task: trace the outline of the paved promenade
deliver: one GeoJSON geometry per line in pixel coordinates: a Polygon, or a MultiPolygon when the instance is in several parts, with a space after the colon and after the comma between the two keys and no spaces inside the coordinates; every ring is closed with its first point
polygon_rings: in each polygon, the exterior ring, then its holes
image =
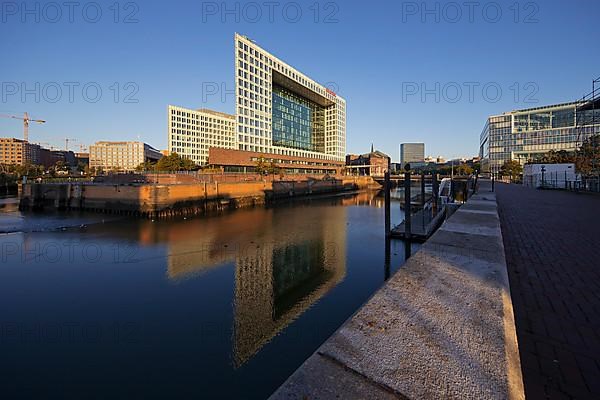
{"type": "Polygon", "coordinates": [[[600,196],[556,191],[539,191],[515,185],[497,184],[497,199],[511,290],[526,396],[530,399],[600,399],[600,196]]]}
{"type": "Polygon", "coordinates": [[[272,396],[271,400],[308,399],[509,399],[520,400],[524,398],[520,363],[502,238],[495,197],[489,190],[489,182],[482,180],[479,194],[474,196],[448,219],[442,226],[372,298],[309,358],[272,396]]]}

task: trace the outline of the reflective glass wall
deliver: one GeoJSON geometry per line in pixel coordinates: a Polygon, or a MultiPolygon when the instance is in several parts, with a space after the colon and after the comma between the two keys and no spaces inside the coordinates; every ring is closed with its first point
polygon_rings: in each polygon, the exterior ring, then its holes
{"type": "Polygon", "coordinates": [[[324,117],[325,111],[322,107],[283,88],[274,85],[272,93],[272,145],[322,152],[324,151],[324,142],[325,122],[324,117]]]}
{"type": "Polygon", "coordinates": [[[552,150],[560,150],[573,151],[585,140],[593,135],[600,134],[600,110],[589,110],[576,112],[576,104],[566,104],[535,109],[526,110],[490,117],[480,137],[480,154],[482,158],[482,171],[497,173],[506,160],[517,160],[524,163],[552,150]]]}

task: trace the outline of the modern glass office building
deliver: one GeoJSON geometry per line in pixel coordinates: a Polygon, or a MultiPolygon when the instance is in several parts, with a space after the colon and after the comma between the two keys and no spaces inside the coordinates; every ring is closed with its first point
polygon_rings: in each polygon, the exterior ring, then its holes
{"type": "MultiPolygon", "coordinates": [[[[258,46],[247,37],[235,33],[236,114],[231,115],[205,110],[195,110],[173,106],[168,106],[168,149],[191,159],[198,164],[213,164],[209,158],[209,148],[237,150],[246,154],[234,156],[237,160],[254,158],[254,153],[276,160],[286,159],[281,163],[296,162],[309,166],[308,170],[315,170],[315,166],[339,168],[344,166],[346,147],[346,101],[331,90],[319,84],[258,46]]],[[[226,168],[231,165],[218,164],[226,168]]],[[[237,163],[234,169],[240,169],[237,163]]]]}
{"type": "Polygon", "coordinates": [[[407,163],[424,163],[425,155],[425,147],[424,143],[402,143],[400,146],[400,162],[403,168],[407,163]]]}
{"type": "Polygon", "coordinates": [[[483,172],[498,173],[506,160],[516,160],[523,164],[534,159],[538,156],[553,150],[575,151],[588,137],[600,133],[600,110],[587,108],[585,102],[573,102],[513,111],[489,117],[480,136],[480,147],[481,167],[483,172]]]}
{"type": "Polygon", "coordinates": [[[264,50],[247,37],[235,34],[235,44],[237,129],[238,135],[239,150],[344,162],[346,149],[346,101],[331,90],[321,85],[264,50]]]}

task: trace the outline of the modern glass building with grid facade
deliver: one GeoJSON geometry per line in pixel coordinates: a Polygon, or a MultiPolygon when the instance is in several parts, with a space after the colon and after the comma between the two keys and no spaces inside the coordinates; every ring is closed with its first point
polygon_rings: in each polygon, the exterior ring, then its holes
{"type": "Polygon", "coordinates": [[[195,110],[168,105],[168,149],[202,165],[211,163],[209,157],[209,148],[234,149],[241,152],[294,157],[308,163],[307,159],[325,161],[336,167],[344,166],[346,147],[346,101],[338,95],[267,52],[245,36],[235,34],[236,115],[230,115],[207,110],[195,110]]]}
{"type": "Polygon", "coordinates": [[[503,164],[508,160],[516,160],[523,164],[534,159],[538,156],[553,150],[575,151],[586,139],[595,134],[600,134],[600,110],[585,109],[582,102],[572,102],[509,112],[489,117],[480,136],[480,152],[482,172],[498,173],[503,164]]]}
{"type": "Polygon", "coordinates": [[[235,34],[236,94],[238,150],[337,161],[344,161],[346,149],[346,101],[332,91],[316,82],[277,58],[258,46],[246,36],[235,34]]]}

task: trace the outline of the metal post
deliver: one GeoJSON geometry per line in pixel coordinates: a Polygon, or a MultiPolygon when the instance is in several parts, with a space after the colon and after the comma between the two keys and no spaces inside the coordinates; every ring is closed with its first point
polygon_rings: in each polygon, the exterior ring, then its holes
{"type": "Polygon", "coordinates": [[[410,172],[405,172],[404,182],[405,200],[405,239],[410,241],[412,232],[411,227],[411,176],[410,172]]]}
{"type": "Polygon", "coordinates": [[[391,258],[391,242],[390,237],[386,237],[385,242],[385,253],[384,274],[384,281],[388,280],[390,276],[391,258]]]}
{"type": "Polygon", "coordinates": [[[404,242],[405,252],[405,261],[408,260],[411,256],[411,242],[407,241],[404,242]]]}
{"type": "Polygon", "coordinates": [[[437,174],[432,174],[432,192],[433,206],[434,216],[437,212],[437,211],[439,200],[439,175],[437,174]]]}
{"type": "Polygon", "coordinates": [[[494,175],[492,172],[491,177],[491,191],[494,192],[495,190],[495,182],[494,175]]]}
{"type": "Polygon", "coordinates": [[[390,208],[391,204],[390,187],[391,187],[390,180],[390,171],[385,172],[384,179],[385,179],[384,184],[385,208],[385,232],[386,238],[390,237],[391,233],[391,212],[390,208]]]}
{"type": "Polygon", "coordinates": [[[425,206],[425,175],[423,172],[421,175],[421,205],[423,209],[425,206]]]}

